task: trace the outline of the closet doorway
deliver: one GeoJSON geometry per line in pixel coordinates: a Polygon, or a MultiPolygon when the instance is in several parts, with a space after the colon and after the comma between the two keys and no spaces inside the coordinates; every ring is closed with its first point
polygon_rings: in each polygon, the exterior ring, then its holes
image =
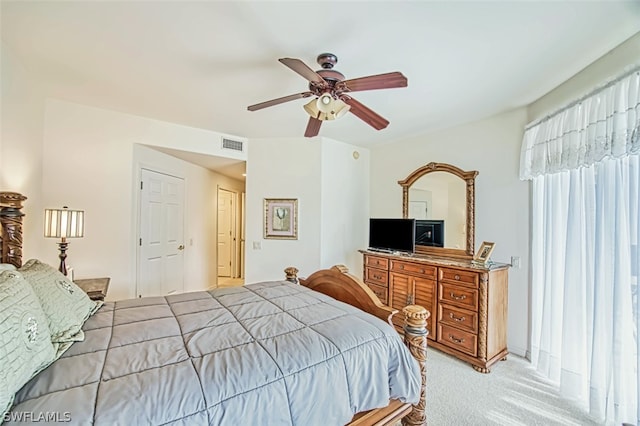
{"type": "Polygon", "coordinates": [[[239,203],[239,197],[237,192],[230,190],[218,187],[217,197],[217,267],[218,287],[243,284],[240,260],[240,247],[239,240],[241,236],[241,227],[242,221],[240,215],[242,209],[239,203]]]}

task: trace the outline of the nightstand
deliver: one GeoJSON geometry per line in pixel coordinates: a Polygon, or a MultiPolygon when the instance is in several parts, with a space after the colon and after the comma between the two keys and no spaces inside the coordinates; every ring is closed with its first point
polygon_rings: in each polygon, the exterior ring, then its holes
{"type": "Polygon", "coordinates": [[[96,300],[103,301],[106,296],[108,290],[110,279],[109,277],[104,277],[102,278],[78,279],[74,280],[74,283],[84,291],[85,291],[91,300],[96,300]]]}

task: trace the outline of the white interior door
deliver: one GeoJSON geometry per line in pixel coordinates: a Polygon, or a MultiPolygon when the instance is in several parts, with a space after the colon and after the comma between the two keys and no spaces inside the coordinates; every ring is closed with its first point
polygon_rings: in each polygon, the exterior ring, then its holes
{"type": "Polygon", "coordinates": [[[218,188],[218,205],[217,228],[217,243],[218,241],[217,251],[218,277],[231,277],[233,254],[233,207],[233,192],[218,188]]]}
{"type": "Polygon", "coordinates": [[[241,195],[240,218],[241,223],[240,232],[240,254],[239,277],[244,279],[245,259],[245,216],[246,196],[243,191],[241,195]]]}
{"type": "Polygon", "coordinates": [[[155,296],[163,296],[169,294],[184,292],[184,179],[149,170],[142,169],[141,174],[139,216],[139,229],[138,282],[137,289],[138,297],[155,296]]]}

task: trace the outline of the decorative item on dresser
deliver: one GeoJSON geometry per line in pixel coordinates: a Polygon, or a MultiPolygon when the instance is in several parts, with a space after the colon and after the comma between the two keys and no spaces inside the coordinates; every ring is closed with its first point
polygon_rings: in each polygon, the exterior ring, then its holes
{"type": "Polygon", "coordinates": [[[495,244],[496,243],[484,241],[481,245],[473,259],[472,263],[476,265],[485,266],[489,265],[493,262],[490,259],[491,254],[493,251],[495,244]]]}

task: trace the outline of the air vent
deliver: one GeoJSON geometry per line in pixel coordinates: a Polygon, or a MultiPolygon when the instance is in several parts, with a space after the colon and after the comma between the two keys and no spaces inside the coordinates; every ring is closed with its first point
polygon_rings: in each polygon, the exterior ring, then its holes
{"type": "Polygon", "coordinates": [[[229,139],[223,138],[222,148],[225,149],[229,149],[238,151],[242,152],[243,150],[243,142],[229,139]]]}

